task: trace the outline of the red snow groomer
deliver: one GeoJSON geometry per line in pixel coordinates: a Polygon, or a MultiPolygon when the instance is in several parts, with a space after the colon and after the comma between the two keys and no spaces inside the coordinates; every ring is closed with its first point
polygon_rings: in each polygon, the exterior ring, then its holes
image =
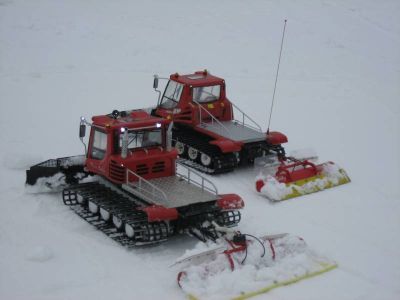
{"type": "Polygon", "coordinates": [[[235,226],[240,220],[240,210],[244,205],[243,201],[237,194],[219,194],[215,185],[200,174],[182,165],[176,166],[177,152],[171,145],[171,120],[155,117],[142,110],[114,111],[110,114],[92,117],[92,124],[81,118],[80,137],[83,143],[87,124],[91,127],[86,155],[49,160],[31,167],[27,172],[27,184],[32,185],[41,182],[54,184],[55,180],[61,178],[66,186],[62,192],[64,203],[69,206],[84,219],[109,236],[123,245],[130,246],[155,243],[167,240],[172,235],[183,232],[187,232],[201,239],[216,239],[218,235],[211,223],[226,227],[235,226]],[[78,179],[89,175],[96,175],[86,182],[78,179]]]}
{"type": "Polygon", "coordinates": [[[227,98],[225,80],[215,76],[206,71],[202,71],[186,75],[172,74],[168,80],[164,93],[157,90],[159,77],[155,75],[154,88],[160,93],[158,104],[153,114],[173,121],[173,143],[184,163],[203,172],[213,174],[231,171],[241,164],[253,163],[255,158],[272,153],[284,157],[284,150],[281,145],[287,142],[287,137],[279,132],[263,132],[260,125],[241,110],[227,98]]]}
{"type": "Polygon", "coordinates": [[[349,178],[343,169],[330,162],[317,165],[309,159],[303,157],[299,159],[286,156],[285,151],[282,145],[288,141],[287,137],[282,133],[274,131],[263,132],[260,125],[241,110],[227,98],[225,80],[215,76],[206,71],[201,71],[186,75],[173,74],[168,78],[159,78],[156,74],[153,86],[159,94],[159,100],[156,108],[152,111],[153,115],[159,116],[174,122],[172,133],[174,145],[183,163],[206,173],[213,174],[231,171],[241,164],[266,162],[262,174],[257,178],[256,189],[272,200],[284,200],[317,191],[349,182],[349,178]],[[163,93],[157,90],[159,79],[169,80],[163,93]]]}

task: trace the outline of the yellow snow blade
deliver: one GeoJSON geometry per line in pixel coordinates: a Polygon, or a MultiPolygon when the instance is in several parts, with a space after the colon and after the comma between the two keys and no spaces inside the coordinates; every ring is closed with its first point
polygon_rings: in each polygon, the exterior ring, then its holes
{"type": "Polygon", "coordinates": [[[344,169],[339,169],[341,176],[332,180],[326,176],[322,174],[296,181],[286,184],[287,187],[292,189],[292,192],[286,195],[282,198],[274,201],[281,201],[290,199],[304,195],[313,193],[348,183],[351,181],[344,169]]]}
{"type": "MultiPolygon", "coordinates": [[[[271,285],[265,287],[259,290],[252,292],[244,293],[237,297],[231,299],[234,300],[243,300],[248,299],[252,297],[266,293],[276,288],[277,288],[293,284],[298,282],[302,280],[308,279],[322,274],[337,268],[337,264],[334,264],[320,263],[321,269],[317,271],[305,274],[301,276],[298,276],[288,280],[280,282],[277,282],[271,285]]],[[[192,294],[188,294],[187,296],[188,300],[200,300],[200,299],[192,294]]]]}
{"type": "Polygon", "coordinates": [[[332,265],[328,264],[322,264],[321,262],[321,265],[322,269],[318,271],[306,274],[301,276],[295,277],[291,279],[273,284],[257,291],[253,292],[246,293],[232,299],[233,300],[242,300],[246,299],[262,294],[266,293],[276,288],[285,286],[296,283],[302,280],[314,277],[324,273],[332,270],[336,268],[338,266],[335,264],[332,265]]]}

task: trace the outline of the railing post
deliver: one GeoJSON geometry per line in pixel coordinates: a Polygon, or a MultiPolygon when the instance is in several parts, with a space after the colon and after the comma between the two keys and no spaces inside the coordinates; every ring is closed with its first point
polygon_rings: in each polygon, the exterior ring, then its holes
{"type": "Polygon", "coordinates": [[[127,184],[135,189],[137,193],[144,197],[145,200],[149,200],[149,197],[156,198],[156,197],[161,199],[164,201],[168,201],[168,199],[164,191],[160,189],[156,186],[147,180],[143,178],[134,172],[130,170],[126,169],[127,178],[128,178],[130,173],[138,179],[138,182],[133,183],[128,181],[128,179],[127,180],[127,184]]]}
{"type": "Polygon", "coordinates": [[[200,124],[202,124],[202,117],[201,108],[199,104],[199,112],[200,124]]]}

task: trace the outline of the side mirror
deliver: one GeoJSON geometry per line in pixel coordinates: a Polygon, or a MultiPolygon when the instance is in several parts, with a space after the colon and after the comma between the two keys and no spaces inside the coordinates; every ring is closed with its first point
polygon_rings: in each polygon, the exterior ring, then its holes
{"type": "Polygon", "coordinates": [[[159,81],[158,75],[154,75],[153,88],[156,89],[158,88],[158,79],[159,81]]]}
{"type": "Polygon", "coordinates": [[[81,138],[85,137],[86,131],[86,125],[84,124],[80,124],[79,133],[79,137],[81,138]]]}

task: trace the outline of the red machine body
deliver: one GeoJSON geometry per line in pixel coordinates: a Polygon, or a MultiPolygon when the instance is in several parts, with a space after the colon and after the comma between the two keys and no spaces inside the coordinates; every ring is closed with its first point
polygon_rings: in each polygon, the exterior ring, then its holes
{"type": "Polygon", "coordinates": [[[186,75],[171,74],[168,83],[153,115],[174,121],[173,139],[178,143],[179,155],[183,158],[187,158],[203,167],[213,168],[216,173],[231,170],[240,163],[248,162],[252,163],[255,158],[267,154],[272,150],[280,155],[285,153],[280,144],[287,143],[287,137],[279,132],[262,132],[261,127],[237,107],[227,98],[225,80],[213,75],[206,71],[201,71],[186,75]],[[188,153],[190,147],[192,156],[188,153]],[[235,154],[233,159],[229,154],[235,154]]]}
{"type": "MultiPolygon", "coordinates": [[[[125,225],[126,234],[131,238],[135,238],[135,231],[147,231],[147,237],[139,236],[138,239],[148,239],[147,243],[165,238],[174,232],[178,232],[186,228],[201,226],[201,220],[214,219],[229,226],[235,225],[240,219],[240,214],[236,211],[244,206],[243,200],[237,194],[218,194],[216,187],[210,181],[208,186],[204,185],[208,180],[197,174],[187,168],[187,175],[177,172],[176,162],[178,154],[177,150],[171,146],[171,119],[156,117],[143,110],[133,110],[131,111],[114,111],[110,114],[93,117],[91,124],[82,119],[81,126],[88,124],[91,128],[87,154],[84,164],[86,172],[99,175],[136,197],[142,203],[133,209],[134,216],[128,218],[125,225]],[[143,213],[146,218],[146,223],[137,216],[143,217],[143,213]],[[200,180],[196,181],[196,176],[200,176],[200,180]],[[193,219],[193,209],[196,213],[193,219]]],[[[88,199],[89,210],[93,213],[99,213],[99,206],[103,211],[101,217],[108,221],[113,212],[105,211],[108,205],[105,201],[106,208],[99,205],[100,201],[88,199]]],[[[85,196],[76,196],[69,192],[63,196],[65,201],[69,204],[85,196]]],[[[118,216],[117,220],[112,219],[116,227],[122,226],[118,216]]],[[[84,195],[87,193],[84,186],[80,192],[84,195]]],[[[123,212],[125,217],[128,212],[123,212]]]]}
{"type": "Polygon", "coordinates": [[[157,108],[156,114],[168,119],[172,119],[176,122],[188,124],[192,126],[200,124],[199,113],[200,108],[193,101],[193,88],[199,88],[207,86],[220,86],[220,96],[218,99],[210,98],[211,101],[200,104],[201,106],[206,109],[215,117],[222,121],[227,121],[232,120],[232,106],[226,96],[225,87],[225,81],[221,78],[212,75],[205,71],[203,72],[195,72],[194,74],[184,75],[180,75],[177,73],[171,75],[169,80],[182,84],[182,91],[179,100],[174,107],[170,109],[159,105],[157,108]]]}
{"type": "MultiPolygon", "coordinates": [[[[95,116],[92,119],[93,123],[89,141],[88,153],[85,165],[88,171],[105,177],[111,181],[118,184],[122,183],[126,181],[126,169],[132,170],[144,178],[149,179],[175,175],[175,161],[177,157],[177,151],[166,147],[165,133],[170,122],[169,120],[155,117],[142,110],[137,110],[126,113],[126,115],[115,118],[109,115],[95,116]],[[121,147],[120,142],[122,134],[121,129],[136,131],[153,129],[157,135],[158,141],[152,146],[139,145],[129,150],[125,158],[121,158],[121,147]]],[[[134,177],[129,180],[135,180],[134,177]]],[[[142,139],[144,134],[141,134],[142,139]]]]}
{"type": "Polygon", "coordinates": [[[39,181],[51,187],[56,177],[63,188],[62,195],[64,204],[69,206],[81,217],[114,240],[125,246],[133,246],[157,243],[167,240],[170,236],[186,232],[202,240],[219,238],[214,225],[230,227],[238,224],[241,219],[240,209],[245,205],[242,198],[235,194],[219,194],[216,186],[201,174],[177,162],[178,151],[172,145],[172,119],[154,116],[144,110],[119,111],[115,110],[111,114],[94,116],[91,124],[82,117],[80,123],[79,137],[85,146],[86,155],[66,157],[48,160],[33,166],[27,172],[26,184],[34,185],[39,181]],[[87,126],[91,126],[88,147],[84,142],[87,126]],[[81,180],[90,175],[97,175],[89,179],[81,180]]]}

